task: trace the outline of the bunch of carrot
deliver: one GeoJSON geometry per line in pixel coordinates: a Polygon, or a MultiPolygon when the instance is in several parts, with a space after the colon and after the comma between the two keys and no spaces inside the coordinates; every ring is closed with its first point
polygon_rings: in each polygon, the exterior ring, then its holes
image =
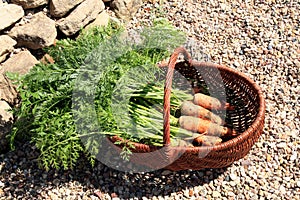
{"type": "Polygon", "coordinates": [[[225,122],[221,118],[221,117],[213,113],[211,110],[231,110],[235,108],[228,103],[222,103],[219,99],[200,93],[194,94],[193,100],[189,101],[184,101],[181,106],[181,115],[178,121],[181,128],[192,132],[199,133],[199,135],[193,138],[193,144],[196,145],[210,146],[220,144],[223,137],[231,136],[235,136],[238,134],[236,131],[225,126],[225,122]]]}
{"type": "MultiPolygon", "coordinates": [[[[200,93],[192,95],[186,91],[182,91],[177,89],[173,89],[171,97],[171,108],[170,125],[171,141],[172,145],[189,146],[211,146],[219,144],[222,142],[222,138],[229,136],[231,137],[237,135],[237,132],[225,126],[224,120],[219,116],[213,113],[212,110],[231,110],[235,108],[228,103],[223,103],[217,99],[200,93]],[[175,117],[179,110],[181,114],[179,118],[175,117]]],[[[153,85],[147,85],[144,89],[131,94],[131,99],[129,107],[131,118],[135,123],[134,129],[138,130],[134,136],[140,138],[143,142],[158,146],[162,146],[163,126],[163,118],[162,114],[163,98],[163,89],[161,86],[153,85]]],[[[131,129],[131,131],[127,130],[126,132],[133,132],[131,129]]]]}

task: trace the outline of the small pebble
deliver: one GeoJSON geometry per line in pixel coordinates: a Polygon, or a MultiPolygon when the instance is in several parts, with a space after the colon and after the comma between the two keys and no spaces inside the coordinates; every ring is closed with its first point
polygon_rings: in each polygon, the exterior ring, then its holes
{"type": "Polygon", "coordinates": [[[297,158],[297,153],[295,151],[290,158],[291,161],[295,161],[297,158]]]}
{"type": "Polygon", "coordinates": [[[217,198],[221,196],[220,192],[216,191],[213,191],[212,193],[212,197],[215,198],[217,198]]]}
{"type": "Polygon", "coordinates": [[[278,143],[276,146],[279,148],[283,148],[286,147],[286,143],[284,142],[280,142],[282,143],[278,143]]]}
{"type": "Polygon", "coordinates": [[[230,175],[231,180],[233,180],[234,181],[238,178],[236,174],[232,173],[230,175]]]}
{"type": "Polygon", "coordinates": [[[233,192],[229,191],[227,195],[230,197],[234,197],[235,195],[233,192]]]}

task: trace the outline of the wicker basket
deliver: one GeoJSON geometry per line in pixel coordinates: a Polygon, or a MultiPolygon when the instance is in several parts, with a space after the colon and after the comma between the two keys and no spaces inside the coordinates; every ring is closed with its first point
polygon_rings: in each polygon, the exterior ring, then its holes
{"type": "MultiPolygon", "coordinates": [[[[159,169],[159,166],[163,166],[163,168],[175,171],[189,169],[197,170],[205,168],[220,168],[225,167],[242,158],[247,154],[258,139],[262,133],[264,125],[265,107],[265,101],[261,89],[249,78],[237,71],[224,66],[203,62],[199,62],[192,60],[190,56],[184,48],[180,47],[175,50],[170,59],[166,78],[164,102],[164,148],[138,143],[132,143],[135,147],[132,151],[139,154],[133,154],[131,161],[142,165],[146,165],[154,169],[159,169]],[[212,84],[215,78],[217,69],[222,79],[222,84],[224,84],[227,100],[235,107],[234,111],[228,112],[226,114],[227,119],[231,121],[235,129],[242,134],[218,145],[206,147],[202,146],[198,147],[183,147],[179,146],[175,147],[170,145],[170,98],[173,75],[175,69],[188,78],[194,78],[197,83],[206,82],[210,79],[212,84]],[[177,62],[177,57],[181,52],[184,56],[186,61],[177,62]],[[205,82],[201,75],[205,72],[205,82]],[[201,74],[197,73],[197,69],[201,69],[201,74]]],[[[113,142],[123,139],[116,136],[109,138],[113,142]]],[[[214,87],[218,88],[218,82],[214,87]]]]}

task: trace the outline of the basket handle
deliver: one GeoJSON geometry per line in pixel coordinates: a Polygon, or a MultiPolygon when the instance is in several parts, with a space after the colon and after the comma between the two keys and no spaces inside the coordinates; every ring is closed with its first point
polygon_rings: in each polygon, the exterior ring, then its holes
{"type": "Polygon", "coordinates": [[[167,72],[165,85],[164,92],[164,98],[163,117],[164,121],[163,128],[164,133],[163,138],[163,143],[165,146],[170,144],[171,143],[170,138],[170,101],[171,93],[172,81],[174,73],[175,65],[178,57],[180,53],[184,55],[184,59],[191,65],[192,60],[190,55],[186,50],[186,49],[182,47],[177,47],[174,51],[170,58],[168,65],[168,70],[167,72]]]}

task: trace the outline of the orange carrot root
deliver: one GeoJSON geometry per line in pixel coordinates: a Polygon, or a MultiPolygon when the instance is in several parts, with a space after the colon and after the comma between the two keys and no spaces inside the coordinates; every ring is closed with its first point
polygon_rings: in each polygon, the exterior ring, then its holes
{"type": "Polygon", "coordinates": [[[196,137],[194,140],[194,144],[198,146],[202,145],[203,146],[212,146],[220,144],[222,141],[222,139],[218,137],[212,136],[203,135],[196,137]]]}
{"type": "Polygon", "coordinates": [[[235,108],[228,103],[223,103],[216,98],[200,93],[198,93],[194,95],[194,99],[193,100],[194,104],[201,106],[207,109],[222,110],[226,109],[228,110],[232,110],[235,108]]]}
{"type": "Polygon", "coordinates": [[[181,114],[184,115],[196,117],[210,120],[215,123],[219,125],[225,124],[224,123],[224,121],[217,115],[216,115],[210,111],[201,106],[199,106],[192,103],[194,102],[188,101],[184,101],[181,107],[181,114]]]}
{"type": "Polygon", "coordinates": [[[222,126],[205,119],[198,118],[190,116],[181,116],[179,119],[179,121],[180,127],[190,131],[195,132],[206,134],[208,135],[221,137],[224,136],[233,136],[237,135],[237,132],[227,127],[222,126]]]}

